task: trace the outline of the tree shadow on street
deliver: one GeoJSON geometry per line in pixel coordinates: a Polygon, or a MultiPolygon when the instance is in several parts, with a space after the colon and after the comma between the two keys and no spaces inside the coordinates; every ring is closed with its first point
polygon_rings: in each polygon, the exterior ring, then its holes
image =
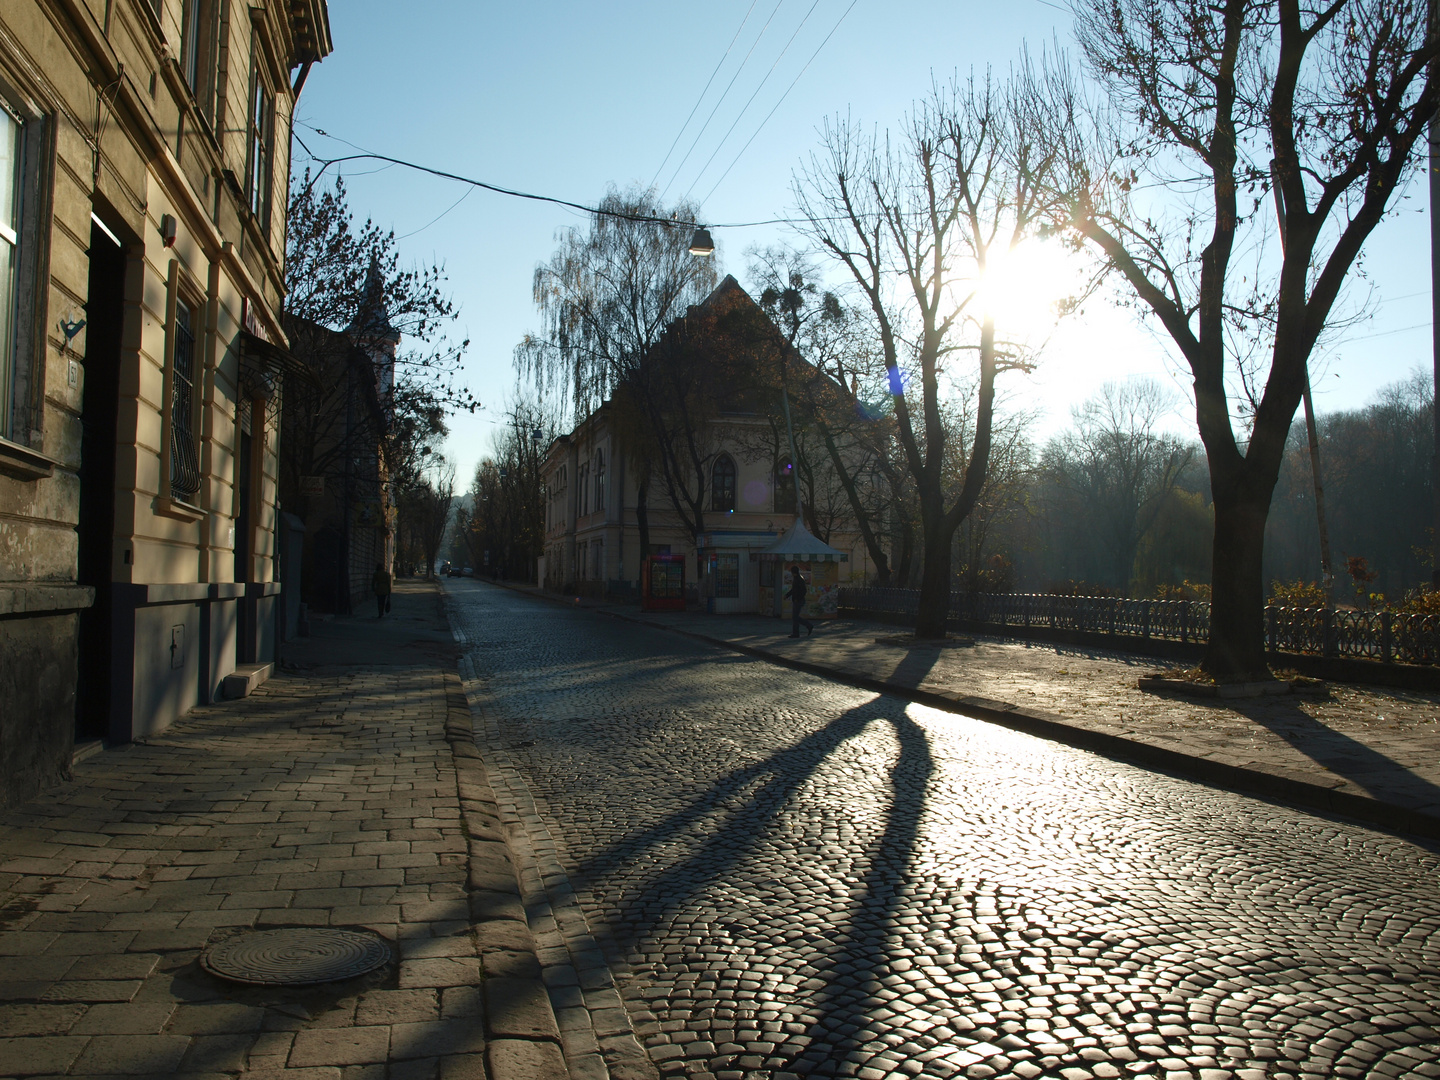
{"type": "MultiPolygon", "coordinates": [[[[830,926],[812,961],[824,974],[825,987],[798,1010],[810,1028],[799,1057],[808,1073],[851,1058],[869,1058],[858,1035],[870,1027],[879,981],[890,972],[890,948],[900,929],[896,921],[913,861],[934,765],[925,731],[905,714],[904,702],[877,697],[834,718],[823,727],[763,760],[723,775],[684,808],[583,862],[574,876],[576,887],[596,889],[611,875],[649,864],[657,871],[602,905],[614,913],[608,936],[613,947],[622,949],[671,924],[686,905],[700,899],[711,887],[733,877],[787,812],[794,812],[794,798],[836,750],[877,722],[891,725],[900,748],[887,776],[888,799],[880,835],[859,858],[867,865],[862,879],[850,891],[850,912],[830,926]]],[[[793,1042],[782,1052],[796,1053],[793,1042]]]]}
{"type": "Polygon", "coordinates": [[[1229,701],[1228,707],[1283,738],[1298,751],[1333,773],[1350,781],[1378,798],[1391,799],[1402,792],[1414,799],[1417,805],[1440,805],[1440,788],[1374,748],[1319,721],[1290,701],[1272,699],[1229,701]]]}

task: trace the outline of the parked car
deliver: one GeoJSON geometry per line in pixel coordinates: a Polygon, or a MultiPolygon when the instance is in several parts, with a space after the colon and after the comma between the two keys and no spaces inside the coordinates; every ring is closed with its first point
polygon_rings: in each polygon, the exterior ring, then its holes
{"type": "Polygon", "coordinates": [[[463,576],[468,577],[474,577],[474,568],[467,566],[463,568],[463,576]]]}
{"type": "Polygon", "coordinates": [[[453,577],[462,576],[462,569],[457,565],[452,565],[448,567],[447,572],[448,576],[453,577]]]}

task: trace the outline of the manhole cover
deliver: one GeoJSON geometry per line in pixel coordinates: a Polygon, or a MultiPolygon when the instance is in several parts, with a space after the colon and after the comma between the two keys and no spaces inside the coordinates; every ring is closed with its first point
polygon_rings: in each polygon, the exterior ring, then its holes
{"type": "Polygon", "coordinates": [[[202,966],[213,974],[225,979],[256,985],[310,985],[349,979],[372,971],[388,963],[392,954],[387,943],[374,934],[322,928],[290,928],[247,933],[231,938],[208,949],[201,957],[202,966]]]}

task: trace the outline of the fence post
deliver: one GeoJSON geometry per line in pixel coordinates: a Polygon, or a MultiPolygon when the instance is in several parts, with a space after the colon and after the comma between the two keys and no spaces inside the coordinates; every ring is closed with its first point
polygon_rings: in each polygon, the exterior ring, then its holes
{"type": "Polygon", "coordinates": [[[1142,637],[1147,640],[1151,637],[1151,610],[1152,600],[1143,601],[1141,620],[1142,628],[1142,637]]]}
{"type": "Polygon", "coordinates": [[[1337,654],[1336,639],[1334,621],[1335,609],[1328,606],[1323,609],[1322,622],[1322,654],[1327,657],[1332,657],[1337,654]]]}
{"type": "Polygon", "coordinates": [[[1182,605],[1182,612],[1180,632],[1180,639],[1182,644],[1187,644],[1189,639],[1189,633],[1191,616],[1190,603],[1187,601],[1179,601],[1182,605]]]}
{"type": "Polygon", "coordinates": [[[1381,613],[1381,661],[1389,664],[1393,659],[1393,614],[1388,610],[1381,613]]]}

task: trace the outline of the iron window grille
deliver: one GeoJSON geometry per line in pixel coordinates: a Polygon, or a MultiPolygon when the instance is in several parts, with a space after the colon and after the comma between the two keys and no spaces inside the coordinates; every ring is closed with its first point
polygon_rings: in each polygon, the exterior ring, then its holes
{"type": "Polygon", "coordinates": [[[200,490],[198,450],[193,421],[194,407],[194,339],[191,308],[184,301],[176,301],[172,381],[171,438],[171,472],[170,485],[172,494],[192,499],[200,490]]]}

